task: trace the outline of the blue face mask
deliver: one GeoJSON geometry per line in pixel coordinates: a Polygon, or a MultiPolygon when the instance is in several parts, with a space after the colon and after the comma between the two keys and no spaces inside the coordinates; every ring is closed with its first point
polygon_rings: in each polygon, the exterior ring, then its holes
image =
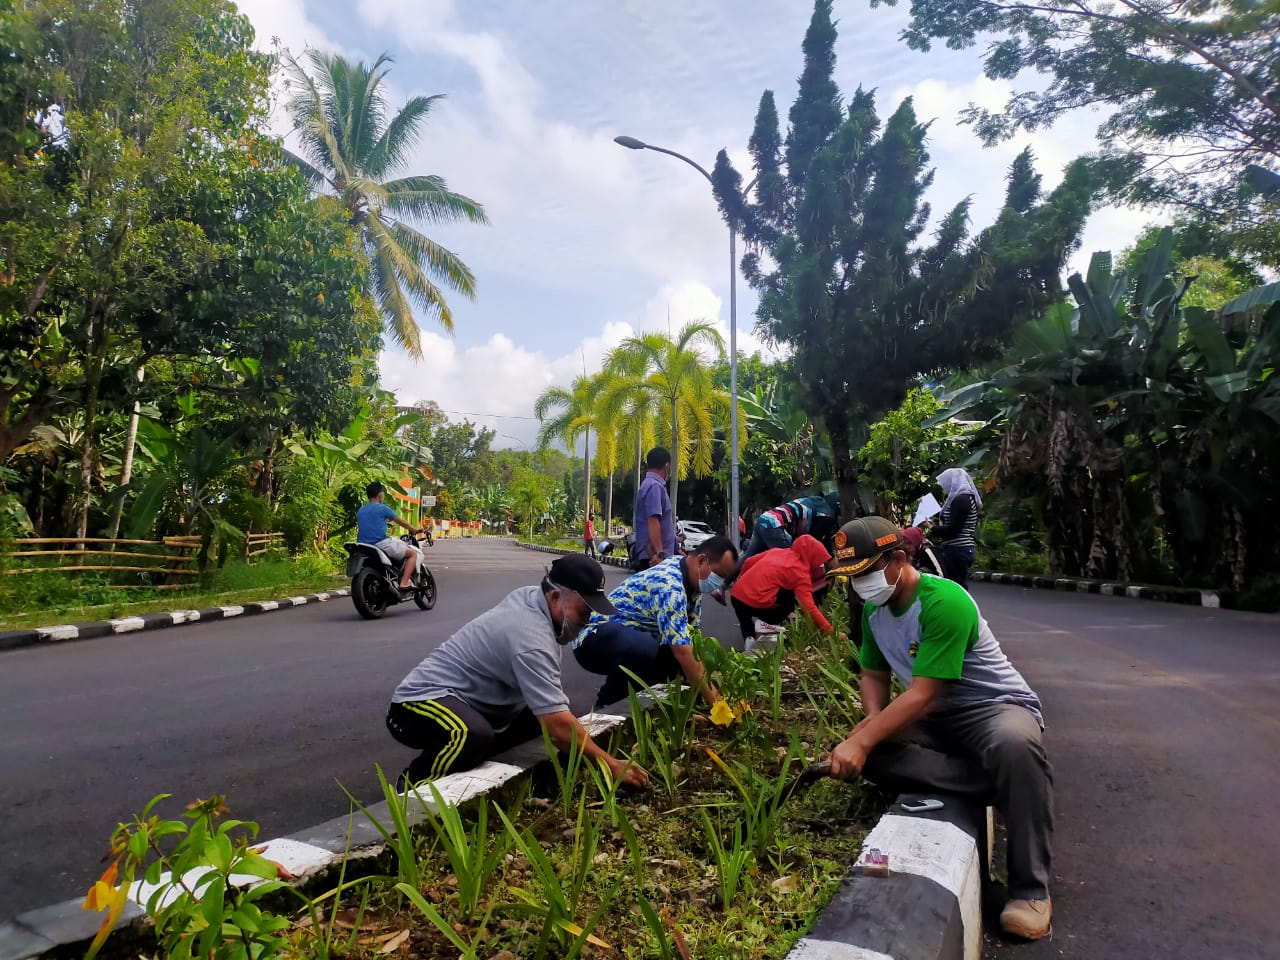
{"type": "Polygon", "coordinates": [[[709,594],[723,587],[725,582],[721,576],[713,571],[709,575],[706,579],[699,581],[700,592],[704,594],[709,594]]]}

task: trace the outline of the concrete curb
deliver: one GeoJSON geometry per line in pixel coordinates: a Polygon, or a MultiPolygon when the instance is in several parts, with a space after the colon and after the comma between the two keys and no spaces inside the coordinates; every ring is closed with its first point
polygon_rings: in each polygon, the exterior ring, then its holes
{"type": "MultiPolygon", "coordinates": [[[[361,812],[335,818],[287,836],[255,843],[265,857],[281,865],[293,875],[295,884],[303,884],[348,860],[375,857],[387,848],[382,834],[361,812]]],[[[25,912],[0,927],[0,960],[31,960],[53,951],[89,943],[102,921],[102,913],[83,910],[80,898],[25,912]]],[[[507,751],[473,769],[449,775],[432,782],[447,804],[458,805],[489,793],[528,771],[547,758],[542,740],[534,740],[507,751]]],[[[140,933],[150,925],[143,906],[158,888],[137,880],[129,891],[129,901],[114,930],[128,928],[140,933]]],[[[580,718],[594,737],[625,723],[629,716],[621,713],[593,713],[580,718]]],[[[408,810],[410,825],[419,823],[435,809],[434,798],[428,797],[421,803],[411,794],[408,810]]],[[[369,813],[394,834],[389,805],[385,801],[368,806],[369,813]]],[[[246,875],[237,879],[243,886],[261,881],[246,875]]],[[[169,885],[167,873],[159,886],[169,885]]],[[[626,703],[612,707],[630,709],[626,703]]]]}
{"type": "Polygon", "coordinates": [[[1063,578],[984,571],[971,571],[969,576],[972,581],[1036,588],[1178,603],[1216,609],[1221,607],[1221,594],[1217,591],[1189,588],[1139,585],[1088,579],[1063,578]]]}
{"type": "MultiPolygon", "coordinates": [[[[0,632],[0,651],[67,641],[81,640],[112,636],[139,631],[148,631],[194,623],[215,621],[272,612],[350,595],[347,587],[319,593],[196,610],[190,609],[96,621],[73,625],[61,625],[13,631],[0,632]]],[[[0,960],[5,960],[4,954],[0,953],[0,960]]]]}
{"type": "MultiPolygon", "coordinates": [[[[558,555],[565,555],[581,551],[528,543],[520,541],[512,541],[517,546],[524,549],[558,555]]],[[[600,556],[596,559],[604,566],[612,566],[624,569],[629,569],[629,562],[621,558],[610,556],[600,556]]]]}
{"type": "Polygon", "coordinates": [[[940,810],[916,814],[903,812],[901,802],[934,795],[912,794],[900,796],[867,836],[858,859],[808,933],[792,948],[786,960],[979,960],[982,952],[982,890],[985,873],[982,849],[989,850],[990,812],[945,796],[936,796],[946,805],[940,810]],[[888,874],[881,877],[868,868],[874,851],[888,857],[888,874]]]}

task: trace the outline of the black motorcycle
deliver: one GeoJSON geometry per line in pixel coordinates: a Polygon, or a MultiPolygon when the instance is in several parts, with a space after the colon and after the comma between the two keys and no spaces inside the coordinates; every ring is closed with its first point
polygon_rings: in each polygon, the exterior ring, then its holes
{"type": "MultiPolygon", "coordinates": [[[[437,585],[424,560],[420,561],[411,579],[411,587],[403,591],[399,587],[403,564],[393,561],[373,544],[347,543],[343,545],[349,554],[347,573],[351,578],[351,598],[359,614],[366,619],[377,619],[384,615],[388,607],[411,598],[421,610],[429,610],[434,607],[437,597],[437,585]]],[[[420,541],[411,535],[402,535],[401,540],[416,547],[420,541]]]]}

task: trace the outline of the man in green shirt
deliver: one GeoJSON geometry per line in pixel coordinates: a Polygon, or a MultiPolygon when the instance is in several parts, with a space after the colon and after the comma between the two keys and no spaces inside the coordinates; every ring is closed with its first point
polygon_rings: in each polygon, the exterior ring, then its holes
{"type": "Polygon", "coordinates": [[[865,718],[831,754],[833,776],[848,778],[858,776],[898,790],[949,792],[996,804],[1005,818],[1008,837],[1008,902],[1000,916],[1004,931],[1030,940],[1049,934],[1052,911],[1049,887],[1052,824],[1052,771],[1042,743],[1043,722],[1039,699],[1004,654],[970,595],[955,582],[919,572],[909,563],[903,531],[885,518],[873,516],[850,521],[836,535],[832,575],[851,577],[853,624],[861,623],[861,692],[865,718]],[[890,703],[890,676],[895,674],[907,689],[890,703]]]}

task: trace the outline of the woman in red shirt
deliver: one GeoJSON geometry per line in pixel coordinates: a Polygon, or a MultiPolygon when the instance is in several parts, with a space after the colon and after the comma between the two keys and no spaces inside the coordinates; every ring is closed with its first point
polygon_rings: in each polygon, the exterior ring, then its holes
{"type": "Polygon", "coordinates": [[[825,587],[826,565],[832,557],[829,552],[814,536],[802,535],[788,548],[769,549],[747,559],[733,584],[731,598],[745,638],[749,641],[756,636],[755,617],[768,624],[781,624],[800,605],[823,633],[831,634],[833,629],[818,607],[814,597],[814,586],[825,587]]]}

